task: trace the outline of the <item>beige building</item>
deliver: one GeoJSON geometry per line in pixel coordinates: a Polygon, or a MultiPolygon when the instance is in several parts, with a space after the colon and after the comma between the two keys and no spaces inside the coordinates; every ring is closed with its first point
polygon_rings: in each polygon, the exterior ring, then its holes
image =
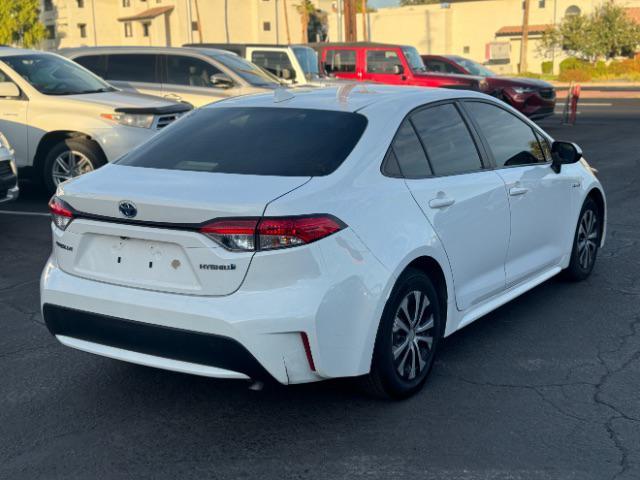
{"type": "MultiPolygon", "coordinates": [[[[299,43],[302,39],[302,29],[301,16],[296,7],[299,2],[295,0],[42,0],[41,18],[47,29],[48,37],[42,48],[51,49],[82,46],[131,45],[179,46],[190,42],[283,43],[299,43]]],[[[332,0],[313,0],[317,6],[327,11],[331,9],[332,0]]]]}
{"type": "MultiPolygon", "coordinates": [[[[193,42],[299,43],[302,39],[301,16],[296,7],[300,0],[42,0],[42,19],[50,35],[42,47],[47,49],[101,45],[140,45],[177,46],[193,42]]],[[[482,0],[396,8],[385,8],[367,14],[369,39],[373,41],[413,45],[423,54],[458,54],[483,62],[490,61],[494,69],[502,73],[518,72],[523,6],[523,0],[482,0]]],[[[566,15],[591,12],[606,0],[530,0],[528,71],[540,73],[542,61],[552,59],[540,56],[537,47],[543,31],[549,26],[561,22],[566,15]]],[[[329,41],[342,41],[341,17],[338,11],[342,0],[313,0],[316,6],[329,15],[329,41]]],[[[612,0],[625,7],[640,21],[640,0],[612,0]]],[[[363,39],[361,14],[357,19],[358,39],[363,39]]],[[[555,53],[555,68],[563,57],[561,51],[555,53]]]]}

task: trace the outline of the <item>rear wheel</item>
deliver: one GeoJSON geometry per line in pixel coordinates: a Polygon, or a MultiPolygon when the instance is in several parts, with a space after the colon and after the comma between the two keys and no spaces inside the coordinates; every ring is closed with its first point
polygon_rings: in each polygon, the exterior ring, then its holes
{"type": "Polygon", "coordinates": [[[43,167],[43,180],[45,187],[51,195],[54,193],[60,183],[83,174],[93,171],[106,163],[106,159],[103,153],[100,149],[93,141],[82,138],[69,138],[61,141],[53,146],[47,155],[43,167]]]}
{"type": "Polygon", "coordinates": [[[438,295],[429,277],[421,271],[409,269],[399,279],[386,305],[378,331],[370,374],[364,378],[364,387],[375,396],[386,398],[406,398],[421,389],[430,371],[441,335],[441,327],[442,317],[438,295]]]}
{"type": "Polygon", "coordinates": [[[564,272],[564,276],[570,280],[579,281],[586,279],[591,273],[594,267],[600,242],[601,223],[602,221],[598,206],[592,198],[587,198],[582,208],[577,226],[573,244],[570,263],[568,267],[564,272]]]}

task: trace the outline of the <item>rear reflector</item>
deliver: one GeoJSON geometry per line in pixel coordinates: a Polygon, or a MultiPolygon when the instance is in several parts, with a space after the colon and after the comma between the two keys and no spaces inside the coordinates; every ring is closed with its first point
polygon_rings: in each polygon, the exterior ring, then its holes
{"type": "Polygon", "coordinates": [[[344,229],[346,225],[338,219],[330,215],[308,215],[310,216],[287,217],[279,217],[224,219],[212,221],[200,228],[200,232],[206,235],[227,249],[234,251],[249,251],[278,249],[292,247],[311,243],[344,229]]]}
{"type": "Polygon", "coordinates": [[[312,371],[316,371],[315,365],[311,351],[309,340],[307,334],[304,332],[300,333],[305,352],[309,365],[309,366],[312,371]]]}
{"type": "Polygon", "coordinates": [[[72,221],[74,216],[72,207],[71,207],[65,202],[56,196],[53,196],[49,203],[49,208],[52,218],[54,225],[58,228],[64,231],[72,221]]]}

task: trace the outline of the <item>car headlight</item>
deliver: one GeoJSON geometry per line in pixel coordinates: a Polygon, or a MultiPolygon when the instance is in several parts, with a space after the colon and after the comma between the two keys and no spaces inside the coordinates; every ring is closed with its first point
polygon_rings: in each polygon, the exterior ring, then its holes
{"type": "Polygon", "coordinates": [[[128,126],[142,128],[151,128],[154,121],[154,114],[141,114],[119,113],[106,113],[101,115],[101,117],[125,126],[128,126]]]}
{"type": "Polygon", "coordinates": [[[526,87],[513,87],[513,91],[517,94],[519,94],[532,93],[536,91],[536,88],[526,87]]]}

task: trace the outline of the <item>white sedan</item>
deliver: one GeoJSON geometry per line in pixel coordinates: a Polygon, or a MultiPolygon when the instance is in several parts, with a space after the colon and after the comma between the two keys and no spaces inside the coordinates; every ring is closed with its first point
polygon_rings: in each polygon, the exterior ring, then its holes
{"type": "Polygon", "coordinates": [[[590,275],[605,234],[605,193],[575,144],[556,141],[506,104],[476,92],[383,86],[352,86],[241,97],[220,102],[193,112],[117,162],[61,185],[51,202],[53,251],[41,278],[42,311],[48,329],[66,346],[130,362],[213,377],[254,379],[273,378],[286,385],[338,377],[361,377],[374,393],[393,398],[406,397],[423,387],[441,339],[564,270],[566,277],[580,281],[590,275]]]}

